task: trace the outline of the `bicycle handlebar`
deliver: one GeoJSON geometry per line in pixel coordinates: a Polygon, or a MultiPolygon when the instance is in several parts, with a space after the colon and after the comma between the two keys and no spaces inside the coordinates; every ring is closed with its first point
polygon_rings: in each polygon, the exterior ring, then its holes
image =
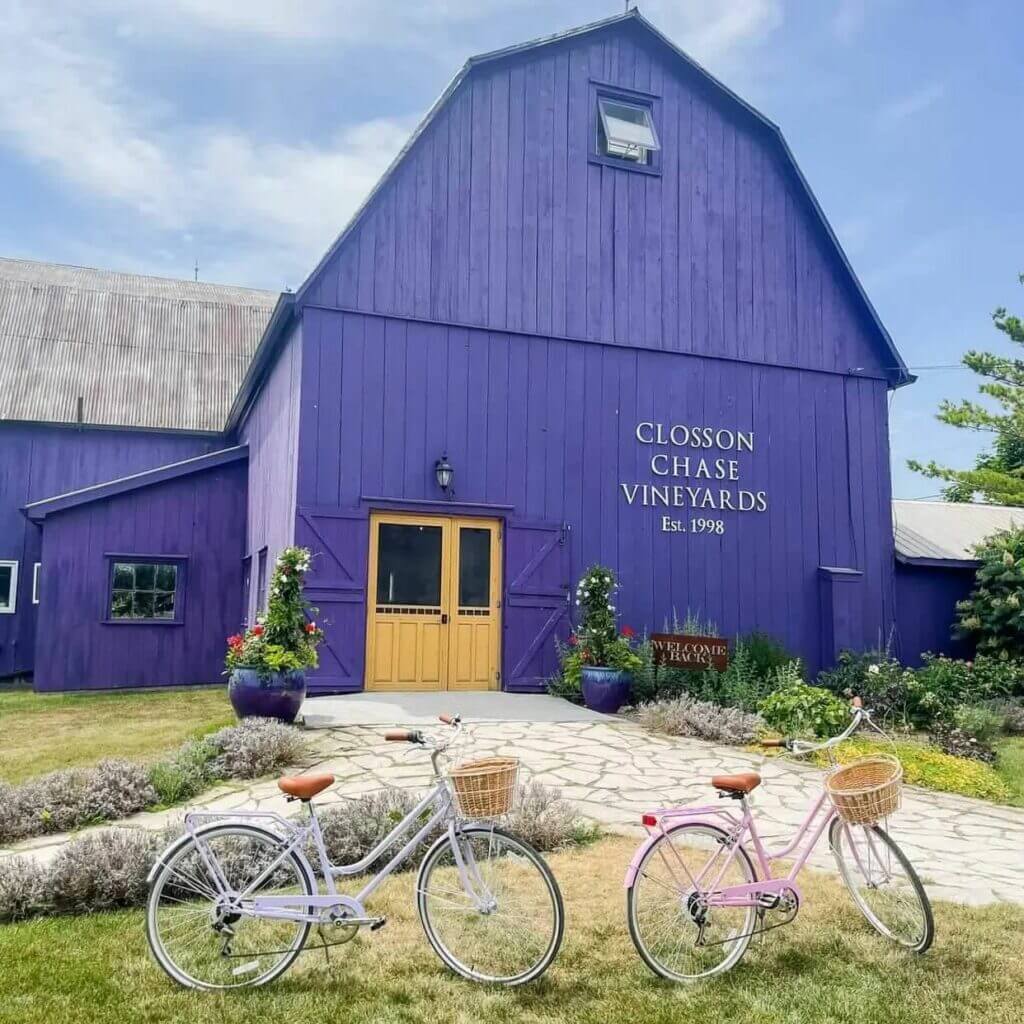
{"type": "Polygon", "coordinates": [[[385,732],[384,736],[387,741],[398,742],[423,743],[423,737],[421,733],[415,730],[401,729],[390,729],[385,732]]]}
{"type": "Polygon", "coordinates": [[[794,754],[802,755],[833,748],[853,734],[863,721],[869,719],[870,715],[869,711],[864,708],[861,698],[855,697],[851,700],[852,719],[850,725],[840,734],[819,743],[813,743],[795,738],[771,739],[763,739],[759,741],[760,745],[766,747],[782,747],[794,754]]]}

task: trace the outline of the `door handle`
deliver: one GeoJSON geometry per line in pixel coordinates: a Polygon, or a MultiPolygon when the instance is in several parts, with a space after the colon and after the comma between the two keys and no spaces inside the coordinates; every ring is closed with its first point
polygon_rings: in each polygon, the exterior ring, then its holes
{"type": "Polygon", "coordinates": [[[442,613],[441,618],[441,625],[448,624],[448,613],[442,613]]]}

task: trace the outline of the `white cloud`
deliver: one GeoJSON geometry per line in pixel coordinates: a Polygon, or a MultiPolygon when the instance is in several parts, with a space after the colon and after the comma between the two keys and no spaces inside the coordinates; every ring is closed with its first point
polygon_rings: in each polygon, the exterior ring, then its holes
{"type": "MultiPolygon", "coordinates": [[[[335,41],[339,61],[347,48],[373,38],[383,47],[412,43],[436,60],[452,43],[447,31],[461,26],[465,34],[493,42],[497,13],[528,14],[539,35],[594,15],[593,7],[580,3],[554,8],[545,0],[403,0],[374,4],[359,0],[306,0],[301,6],[273,0],[172,0],[141,6],[137,0],[53,0],[45,6],[29,0],[4,0],[4,23],[0,38],[0,143],[80,196],[93,212],[105,203],[130,215],[111,218],[111,238],[147,238],[115,263],[164,261],[161,251],[179,249],[190,268],[193,254],[227,275],[236,266],[243,281],[300,280],[343,226],[407,138],[418,116],[373,119],[345,126],[311,143],[287,142],[249,133],[219,117],[215,108],[200,121],[180,110],[172,92],[148,96],[127,73],[139,37],[174,49],[217,43],[225,58],[258,35],[294,58],[306,41],[335,41]]],[[[766,37],[782,20],[782,0],[691,0],[647,0],[643,12],[698,60],[721,61],[766,37]]],[[[106,240],[67,238],[68,251],[90,245],[102,253],[106,240]]],[[[418,97],[413,109],[425,107],[431,97],[418,97]]]]}
{"type": "Polygon", "coordinates": [[[780,26],[783,19],[783,0],[688,0],[646,0],[641,6],[641,12],[685,51],[701,62],[719,62],[733,55],[734,51],[760,42],[780,26]]]}
{"type": "Polygon", "coordinates": [[[911,93],[893,100],[883,105],[878,113],[878,123],[884,127],[894,127],[922,113],[944,98],[946,91],[943,83],[932,83],[923,86],[911,93]]]}
{"type": "Polygon", "coordinates": [[[125,83],[114,60],[82,49],[83,39],[41,21],[23,7],[0,37],[0,140],[18,151],[21,156],[94,200],[114,202],[135,211],[149,227],[177,233],[184,240],[191,234],[215,232],[243,248],[265,251],[269,262],[300,276],[295,267],[310,268],[382,173],[409,134],[413,119],[374,119],[342,129],[319,145],[295,145],[250,138],[223,124],[181,124],[164,105],[149,104],[125,83]]]}

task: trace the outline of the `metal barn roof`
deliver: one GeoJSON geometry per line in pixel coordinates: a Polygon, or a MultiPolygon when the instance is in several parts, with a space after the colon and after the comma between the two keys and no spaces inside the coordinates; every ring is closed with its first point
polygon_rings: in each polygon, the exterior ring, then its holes
{"type": "Polygon", "coordinates": [[[279,296],[259,290],[0,258],[0,420],[76,422],[78,397],[82,398],[82,422],[92,425],[219,432],[279,296]]]}
{"type": "Polygon", "coordinates": [[[894,500],[892,504],[896,554],[901,561],[920,564],[958,562],[970,565],[977,563],[974,546],[999,531],[1015,526],[1024,526],[1024,508],[994,505],[906,500],[894,500]]]}

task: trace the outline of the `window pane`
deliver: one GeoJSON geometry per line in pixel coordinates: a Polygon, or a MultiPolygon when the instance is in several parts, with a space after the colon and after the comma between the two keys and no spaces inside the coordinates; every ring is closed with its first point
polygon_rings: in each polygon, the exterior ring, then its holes
{"type": "Polygon", "coordinates": [[[490,607],[491,547],[491,530],[483,528],[459,528],[459,596],[458,603],[460,607],[490,607]]]}
{"type": "Polygon", "coordinates": [[[174,616],[174,592],[167,593],[157,592],[154,601],[154,611],[155,617],[172,619],[174,616]]]}
{"type": "Polygon", "coordinates": [[[380,524],[378,539],[377,604],[440,606],[442,533],[441,527],[389,524],[380,524]]]}
{"type": "Polygon", "coordinates": [[[0,567],[0,608],[5,608],[10,607],[12,596],[11,592],[13,573],[13,567],[6,565],[0,567]]]}
{"type": "Polygon", "coordinates": [[[144,591],[136,591],[133,596],[133,617],[140,618],[154,618],[154,596],[152,592],[144,591]]]}
{"type": "Polygon", "coordinates": [[[151,564],[134,564],[135,582],[135,588],[142,590],[152,590],[155,584],[156,566],[151,564]]]}
{"type": "Polygon", "coordinates": [[[156,567],[156,576],[155,589],[165,591],[173,591],[176,586],[176,578],[177,566],[169,564],[158,564],[156,567]]]}
{"type": "Polygon", "coordinates": [[[115,588],[124,589],[131,589],[134,585],[134,574],[132,564],[115,563],[113,575],[113,584],[115,588]]]}
{"type": "Polygon", "coordinates": [[[654,133],[649,110],[644,107],[634,106],[602,98],[599,102],[603,119],[605,132],[610,143],[623,145],[636,146],[646,149],[659,149],[657,139],[654,133]]]}
{"type": "Polygon", "coordinates": [[[113,592],[112,598],[111,613],[111,618],[121,618],[130,617],[132,613],[132,596],[130,591],[118,590],[113,592]]]}

